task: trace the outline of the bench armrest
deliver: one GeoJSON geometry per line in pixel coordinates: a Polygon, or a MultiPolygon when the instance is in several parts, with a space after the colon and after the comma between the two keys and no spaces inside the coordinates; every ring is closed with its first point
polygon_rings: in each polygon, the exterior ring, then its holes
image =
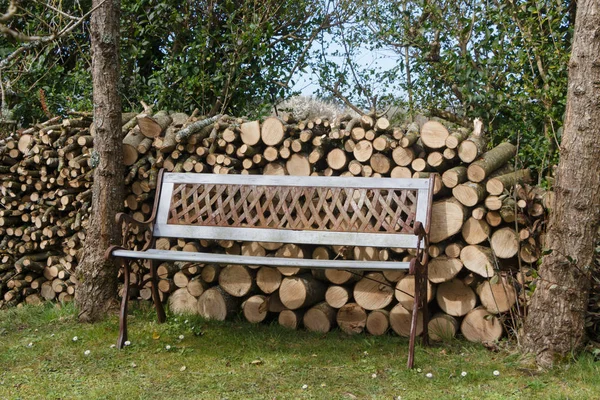
{"type": "Polygon", "coordinates": [[[147,221],[140,222],[128,214],[122,212],[117,214],[115,218],[117,226],[119,226],[121,230],[121,247],[127,249],[131,249],[134,242],[139,242],[139,236],[140,232],[143,236],[144,245],[140,251],[144,251],[154,246],[153,227],[153,217],[147,221]]]}

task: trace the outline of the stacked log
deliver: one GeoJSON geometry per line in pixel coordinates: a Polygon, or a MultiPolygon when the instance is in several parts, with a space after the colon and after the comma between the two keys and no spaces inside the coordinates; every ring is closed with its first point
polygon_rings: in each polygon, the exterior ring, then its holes
{"type": "MultiPolygon", "coordinates": [[[[207,118],[147,109],[140,113],[124,114],[122,130],[126,169],[126,195],[124,209],[140,221],[151,215],[158,170],[234,174],[270,174],[348,176],[436,177],[431,234],[428,298],[431,315],[429,330],[435,340],[454,336],[459,331],[470,340],[495,340],[501,336],[504,317],[524,301],[528,281],[521,266],[535,264],[542,248],[546,211],[551,208],[552,194],[526,184],[531,180],[530,172],[509,167],[517,148],[506,142],[490,149],[480,125],[469,131],[437,120],[391,127],[388,120],[371,115],[360,118],[345,117],[336,125],[325,119],[297,121],[290,115],[254,121],[222,115],[207,118]]],[[[75,269],[80,258],[90,208],[94,131],[89,115],[81,114],[62,120],[56,118],[11,135],[0,142],[0,204],[0,308],[50,300],[68,301],[76,288],[75,269]]],[[[252,323],[275,319],[285,326],[325,332],[337,325],[345,332],[381,335],[390,329],[400,335],[408,335],[414,280],[403,271],[369,272],[275,268],[261,266],[203,265],[184,263],[163,263],[159,268],[159,294],[173,312],[200,314],[208,318],[224,319],[240,311],[252,323]]],[[[186,251],[212,251],[230,254],[326,259],[337,258],[364,260],[409,260],[412,255],[400,249],[327,246],[301,246],[293,244],[169,239],[159,239],[158,248],[186,251]]],[[[143,266],[134,265],[130,278],[135,286],[134,297],[147,300],[151,297],[149,273],[143,266]]],[[[143,239],[140,235],[132,245],[141,245],[143,239]]]]}

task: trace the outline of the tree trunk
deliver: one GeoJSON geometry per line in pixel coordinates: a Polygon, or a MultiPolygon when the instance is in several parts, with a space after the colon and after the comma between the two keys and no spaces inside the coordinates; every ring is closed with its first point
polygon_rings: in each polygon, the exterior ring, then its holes
{"type": "Polygon", "coordinates": [[[120,1],[116,0],[104,3],[100,0],[93,0],[92,8],[98,7],[91,15],[90,29],[91,33],[94,116],[94,126],[96,134],[94,141],[94,148],[91,159],[96,163],[92,193],[92,207],[83,254],[83,258],[78,270],[78,280],[80,284],[76,293],[76,301],[79,308],[79,319],[83,322],[94,322],[104,316],[117,294],[117,278],[118,268],[113,262],[105,260],[104,255],[106,250],[110,245],[117,244],[119,229],[114,222],[115,214],[122,209],[123,201],[123,181],[124,177],[121,128],[121,102],[118,86],[120,73],[119,56],[119,37],[120,1]]]}
{"type": "Polygon", "coordinates": [[[567,103],[556,183],[554,188],[555,196],[554,210],[550,215],[549,227],[546,237],[546,247],[553,252],[544,257],[539,270],[539,282],[533,296],[526,321],[523,344],[525,349],[535,354],[539,366],[549,367],[559,358],[564,359],[582,346],[584,339],[584,324],[590,285],[590,275],[589,266],[593,264],[593,257],[600,219],[600,149],[598,145],[600,120],[600,92],[597,87],[600,77],[600,41],[597,36],[600,23],[600,5],[597,1],[582,0],[577,3],[577,12],[571,58],[569,65],[569,80],[567,103]]]}

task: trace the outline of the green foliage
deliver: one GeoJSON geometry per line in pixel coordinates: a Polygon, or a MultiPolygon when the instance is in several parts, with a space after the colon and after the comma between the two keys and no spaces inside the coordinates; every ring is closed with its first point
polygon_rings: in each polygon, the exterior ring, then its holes
{"type": "MultiPolygon", "coordinates": [[[[121,46],[122,92],[125,109],[139,109],[139,100],[155,104],[158,109],[163,108],[190,112],[197,107],[201,114],[224,112],[239,115],[264,111],[266,105],[290,92],[293,74],[305,66],[307,52],[318,31],[330,22],[321,4],[310,1],[202,0],[188,1],[122,0],[121,46]]],[[[10,94],[7,100],[16,117],[25,122],[43,117],[36,89],[44,88],[51,113],[61,113],[68,109],[91,109],[89,26],[87,22],[73,34],[45,46],[28,51],[0,72],[10,94]]],[[[54,28],[45,24],[56,20],[59,27],[61,14],[37,3],[21,5],[18,16],[8,23],[11,28],[31,35],[55,32],[54,28]]],[[[54,2],[65,12],[80,15],[90,9],[90,1],[81,4],[83,11],[77,14],[80,2],[54,2]]],[[[0,35],[0,55],[8,55],[24,44],[0,35]]],[[[0,10],[5,10],[8,3],[0,0],[0,10]]]]}
{"type": "Polygon", "coordinates": [[[318,66],[323,86],[335,88],[357,104],[375,106],[373,99],[398,99],[397,104],[412,107],[415,103],[435,117],[450,112],[460,121],[482,118],[492,135],[492,145],[507,140],[520,143],[520,155],[524,163],[544,175],[557,159],[556,150],[565,109],[567,81],[567,69],[574,18],[574,2],[564,0],[556,2],[529,1],[445,1],[439,0],[393,1],[363,0],[345,6],[353,8],[353,18],[343,26],[334,26],[329,34],[337,44],[335,52],[320,52],[318,66]],[[364,67],[355,59],[366,51],[381,51],[385,49],[396,56],[375,67],[371,65],[364,67]],[[332,63],[333,57],[342,58],[344,63],[332,63]],[[407,81],[407,64],[410,68],[411,83],[407,81]],[[413,97],[411,105],[406,101],[409,94],[413,97]]]}

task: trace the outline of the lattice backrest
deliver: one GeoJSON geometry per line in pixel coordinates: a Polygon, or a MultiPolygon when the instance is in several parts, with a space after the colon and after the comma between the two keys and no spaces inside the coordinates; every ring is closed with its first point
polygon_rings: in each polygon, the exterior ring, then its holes
{"type": "Polygon", "coordinates": [[[427,226],[429,215],[429,179],[404,179],[382,178],[266,176],[166,173],[163,177],[159,206],[155,226],[155,236],[268,241],[299,243],[364,245],[384,247],[416,247],[416,242],[413,229],[416,220],[427,226]]]}

